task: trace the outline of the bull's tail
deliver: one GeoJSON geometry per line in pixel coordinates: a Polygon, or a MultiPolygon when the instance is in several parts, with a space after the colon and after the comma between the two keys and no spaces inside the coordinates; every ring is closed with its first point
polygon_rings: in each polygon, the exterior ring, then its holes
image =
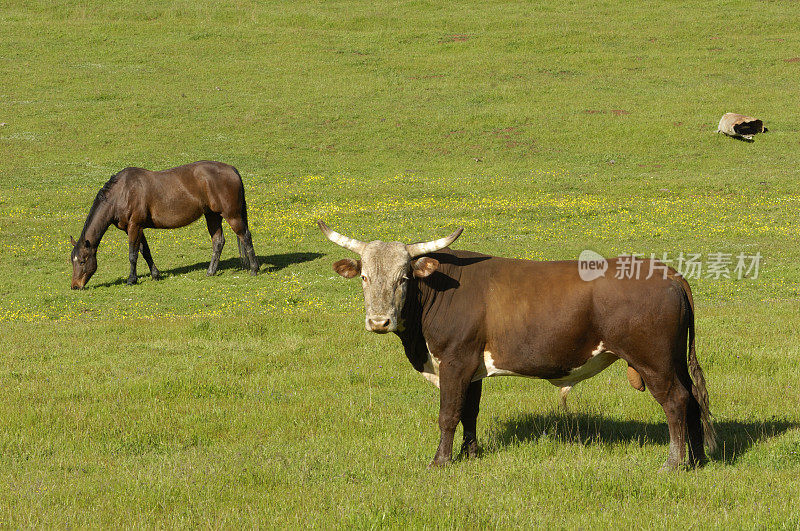
{"type": "Polygon", "coordinates": [[[695,345],[695,319],[693,298],[687,281],[682,276],[678,277],[682,286],[687,303],[688,333],[688,367],[693,381],[692,392],[700,407],[704,441],[709,453],[715,453],[717,446],[717,433],[713,423],[709,405],[709,399],[704,374],[697,359],[695,345]]]}

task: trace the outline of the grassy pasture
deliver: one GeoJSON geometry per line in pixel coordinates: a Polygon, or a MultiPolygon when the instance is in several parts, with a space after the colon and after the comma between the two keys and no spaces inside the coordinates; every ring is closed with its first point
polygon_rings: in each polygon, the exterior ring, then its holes
{"type": "Polygon", "coordinates": [[[0,5],[0,351],[0,525],[7,527],[167,526],[460,527],[800,527],[800,193],[799,189],[800,13],[793,2],[422,2],[20,2],[9,0],[0,5]],[[350,254],[325,241],[313,223],[317,218],[356,238],[417,241],[467,228],[454,247],[531,259],[573,259],[587,247],[602,253],[762,253],[758,279],[695,279],[699,358],[705,372],[724,448],[704,470],[656,475],[668,449],[665,416],[651,396],[630,390],[619,364],[573,390],[568,415],[558,410],[556,390],[546,382],[496,378],[485,382],[478,435],[484,455],[437,471],[425,470],[438,442],[438,392],[411,369],[396,338],[366,334],[359,285],[336,277],[329,264],[350,254]],[[147,236],[165,280],[127,287],[127,243],[122,233],[110,228],[99,250],[99,269],[84,292],[69,291],[69,234],[77,236],[96,192],[112,174],[128,165],[160,169],[202,158],[233,163],[244,177],[255,249],[264,266],[256,279],[237,269],[236,245],[229,229],[219,275],[205,278],[211,243],[202,224],[147,236]],[[771,131],[749,144],[713,134],[719,117],[728,110],[763,117],[771,131]]]}

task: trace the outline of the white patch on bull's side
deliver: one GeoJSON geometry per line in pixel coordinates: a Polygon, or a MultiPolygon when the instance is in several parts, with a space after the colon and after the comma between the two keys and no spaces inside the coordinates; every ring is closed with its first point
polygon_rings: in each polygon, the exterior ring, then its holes
{"type": "Polygon", "coordinates": [[[591,378],[615,362],[618,358],[613,352],[606,350],[602,340],[592,352],[592,357],[587,360],[582,366],[571,369],[568,375],[560,378],[547,380],[552,384],[559,387],[570,387],[585,379],[591,378]]]}
{"type": "Polygon", "coordinates": [[[431,354],[426,342],[426,347],[428,351],[428,358],[423,366],[422,376],[438,388],[440,387],[439,376],[439,367],[440,363],[437,357],[431,354]]]}
{"type": "Polygon", "coordinates": [[[490,351],[484,351],[484,362],[483,367],[480,367],[473,378],[473,382],[486,377],[497,376],[525,376],[514,372],[497,367],[490,351]]]}
{"type": "MultiPolygon", "coordinates": [[[[592,357],[582,366],[572,369],[568,375],[557,379],[547,380],[557,386],[563,388],[561,393],[563,401],[571,387],[583,380],[594,376],[609,366],[618,359],[616,355],[605,349],[602,340],[592,352],[592,357]]],[[[498,376],[518,376],[536,378],[535,376],[529,376],[501,368],[496,365],[491,353],[485,350],[483,362],[474,375],[472,381],[477,381],[487,377],[498,376]]],[[[439,374],[440,360],[428,350],[428,357],[423,366],[422,376],[438,388],[440,387],[440,378],[439,374]]]]}

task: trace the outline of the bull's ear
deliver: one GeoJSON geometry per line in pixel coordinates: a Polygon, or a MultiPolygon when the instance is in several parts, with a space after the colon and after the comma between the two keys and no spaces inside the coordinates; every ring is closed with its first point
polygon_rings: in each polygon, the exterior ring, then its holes
{"type": "Polygon", "coordinates": [[[75,245],[77,245],[77,243],[71,235],[70,237],[70,241],[74,248],[75,245]]]}
{"type": "Polygon", "coordinates": [[[423,257],[412,261],[412,268],[413,276],[417,278],[426,278],[436,271],[439,265],[438,261],[429,257],[423,257]]]}
{"type": "Polygon", "coordinates": [[[333,270],[338,274],[346,278],[352,278],[360,274],[361,270],[361,260],[343,259],[333,263],[333,270]]]}

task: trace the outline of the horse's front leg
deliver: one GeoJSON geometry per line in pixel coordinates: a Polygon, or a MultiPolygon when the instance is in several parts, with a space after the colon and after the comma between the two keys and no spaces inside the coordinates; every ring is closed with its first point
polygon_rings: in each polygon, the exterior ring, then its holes
{"type": "Polygon", "coordinates": [[[151,252],[149,246],[143,232],[143,230],[141,236],[140,250],[141,254],[144,258],[150,270],[152,279],[157,280],[161,278],[160,272],[155,265],[151,255],[151,252]]]}
{"type": "MultiPolygon", "coordinates": [[[[443,360],[439,367],[440,373],[440,409],[439,416],[440,442],[436,453],[429,467],[443,466],[452,460],[452,452],[455,430],[462,418],[468,389],[472,378],[475,372],[475,367],[462,363],[457,362],[449,363],[443,360]]],[[[474,429],[471,424],[472,418],[469,418],[467,428],[474,429]]],[[[474,416],[477,417],[477,410],[474,416]]]]}
{"type": "Polygon", "coordinates": [[[129,251],[130,271],[129,276],[126,282],[127,285],[133,285],[137,283],[137,273],[136,269],[138,256],[143,234],[143,232],[141,228],[133,224],[129,224],[127,231],[129,243],[129,251]]]}

